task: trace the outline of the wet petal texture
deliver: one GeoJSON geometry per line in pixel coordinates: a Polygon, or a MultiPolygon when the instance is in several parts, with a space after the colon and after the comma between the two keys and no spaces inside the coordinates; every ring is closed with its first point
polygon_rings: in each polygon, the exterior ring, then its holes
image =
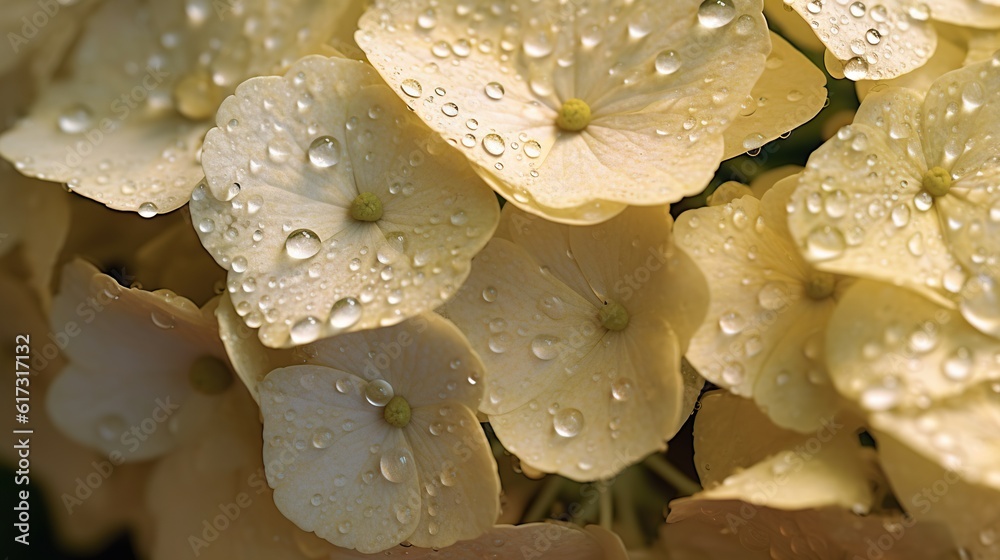
{"type": "Polygon", "coordinates": [[[137,212],[147,217],[173,210],[185,204],[202,174],[198,158],[202,139],[220,102],[242,81],[253,76],[278,72],[304,54],[323,51],[323,43],[335,31],[346,2],[303,0],[282,3],[259,0],[239,3],[171,0],[149,4],[132,0],[110,0],[98,8],[88,19],[68,65],[66,77],[50,85],[25,118],[0,138],[0,152],[26,175],[67,184],[79,194],[119,210],[137,212]]]}
{"type": "Polygon", "coordinates": [[[487,366],[487,397],[481,405],[504,446],[531,467],[582,481],[610,477],[654,450],[663,449],[691,411],[684,406],[685,381],[680,372],[680,356],[703,315],[707,301],[703,279],[688,256],[674,248],[670,234],[671,219],[665,207],[633,208],[598,226],[574,227],[551,223],[507,205],[497,235],[475,259],[471,277],[443,312],[461,327],[487,366]]]}
{"type": "Polygon", "coordinates": [[[589,224],[603,221],[620,212],[625,204],[650,205],[672,202],[703,190],[723,157],[723,135],[762,72],[771,41],[762,15],[762,2],[733,0],[675,2],[668,11],[650,1],[572,2],[518,0],[508,3],[408,0],[376,3],[361,19],[356,39],[384,78],[427,124],[460,150],[499,194],[524,210],[562,223],[589,224]]]}
{"type": "Polygon", "coordinates": [[[63,269],[60,292],[53,301],[51,320],[55,344],[62,346],[69,363],[52,384],[46,400],[46,408],[56,426],[76,441],[125,461],[138,461],[158,456],[173,448],[184,434],[180,427],[182,417],[189,416],[195,424],[201,407],[187,404],[197,393],[191,382],[192,371],[201,359],[226,368],[225,357],[211,313],[168,291],[148,292],[120,287],[114,280],[83,261],[73,261],[63,269]]]}
{"type": "Polygon", "coordinates": [[[795,186],[795,178],[783,180],[765,193],[761,201],[747,195],[723,205],[683,212],[674,228],[677,242],[693,259],[708,281],[711,301],[706,320],[694,337],[686,357],[708,380],[739,395],[752,398],[779,426],[805,432],[815,430],[824,417],[832,417],[841,404],[825,370],[823,346],[826,323],[836,304],[836,298],[848,281],[842,277],[816,270],[801,257],[787,229],[786,203],[795,186]]]}
{"type": "Polygon", "coordinates": [[[426,314],[392,327],[342,335],[310,345],[314,365],[291,366],[272,371],[258,387],[264,422],[264,454],[268,482],[274,489],[277,508],[297,525],[337,545],[367,553],[383,551],[404,541],[420,547],[441,547],[478,536],[491,527],[499,512],[499,478],[490,447],[474,413],[483,392],[478,382],[483,366],[453,324],[433,314],[426,314]]]}
{"type": "Polygon", "coordinates": [[[986,333],[1000,333],[1000,299],[997,295],[1000,214],[994,210],[1000,203],[1000,188],[996,187],[1000,169],[996,137],[985,124],[1000,116],[1000,104],[983,92],[1000,84],[1000,65],[987,61],[946,74],[935,81],[925,98],[907,89],[892,88],[867,96],[852,126],[846,127],[812,155],[794,197],[789,226],[808,259],[821,269],[899,283],[940,301],[958,300],[966,319],[986,333]]]}
{"type": "Polygon", "coordinates": [[[217,128],[208,133],[203,156],[208,185],[196,188],[190,209],[203,243],[219,264],[229,270],[229,292],[236,309],[250,327],[259,329],[261,341],[268,347],[289,347],[339,333],[390,325],[436,307],[451,296],[467,276],[471,258],[487,242],[500,216],[495,196],[471,170],[465,161],[413,116],[366,65],[353,60],[311,57],[299,61],[284,77],[257,78],[244,83],[220,109],[217,128]]]}

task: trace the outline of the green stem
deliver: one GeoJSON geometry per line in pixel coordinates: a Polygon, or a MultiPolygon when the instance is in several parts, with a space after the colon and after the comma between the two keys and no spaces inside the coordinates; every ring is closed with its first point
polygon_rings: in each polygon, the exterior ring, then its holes
{"type": "Polygon", "coordinates": [[[603,482],[598,485],[600,506],[599,521],[601,527],[607,530],[611,531],[614,512],[612,497],[612,492],[611,485],[605,482],[603,482]]]}
{"type": "Polygon", "coordinates": [[[662,455],[654,453],[644,460],[643,464],[659,476],[678,491],[679,496],[686,496],[694,494],[701,490],[700,485],[693,481],[665,459],[662,455]]]}
{"type": "Polygon", "coordinates": [[[614,504],[616,516],[618,522],[615,527],[615,531],[620,537],[628,550],[645,548],[648,544],[641,531],[637,508],[634,498],[636,490],[643,491],[644,477],[638,469],[631,468],[623,471],[615,481],[614,504]]]}
{"type": "Polygon", "coordinates": [[[564,479],[557,475],[549,475],[544,479],[540,491],[532,502],[530,507],[523,518],[523,523],[542,521],[548,518],[552,505],[555,501],[563,485],[564,479]]]}

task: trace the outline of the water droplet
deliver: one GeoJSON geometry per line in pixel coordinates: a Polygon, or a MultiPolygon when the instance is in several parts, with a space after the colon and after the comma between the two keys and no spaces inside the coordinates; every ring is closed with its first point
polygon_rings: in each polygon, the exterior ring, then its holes
{"type": "Polygon", "coordinates": [[[742,331],[746,326],[746,321],[741,314],[735,311],[731,311],[721,315],[719,321],[720,328],[726,335],[735,335],[742,331]]]}
{"type": "Polygon", "coordinates": [[[943,362],[943,374],[949,379],[955,381],[962,381],[968,378],[972,371],[973,362],[971,354],[967,348],[959,347],[943,362]]]}
{"type": "Polygon", "coordinates": [[[766,310],[774,311],[783,308],[790,300],[790,296],[788,288],[784,283],[776,281],[771,281],[763,285],[758,293],[758,303],[766,310]]]}
{"type": "Polygon", "coordinates": [[[345,329],[353,326],[359,321],[363,313],[363,308],[361,303],[356,299],[352,297],[346,297],[335,302],[331,309],[329,321],[332,328],[339,329],[345,329]]]}
{"type": "Polygon", "coordinates": [[[896,406],[901,398],[897,388],[878,385],[867,388],[861,393],[861,403],[864,408],[873,411],[883,411],[888,410],[896,406]]]}
{"type": "Polygon", "coordinates": [[[612,397],[617,401],[623,402],[628,401],[632,395],[633,389],[633,385],[630,379],[626,378],[617,378],[612,382],[611,387],[612,397]]]}
{"type": "Polygon", "coordinates": [[[572,408],[561,408],[555,414],[553,420],[553,426],[557,434],[567,438],[574,437],[581,432],[584,424],[584,419],[583,415],[579,410],[572,408]]]}
{"type": "Polygon", "coordinates": [[[811,257],[817,260],[829,260],[840,256],[843,252],[846,246],[846,242],[842,233],[837,229],[826,226],[819,226],[810,232],[806,240],[807,249],[811,257]]]}
{"type": "Polygon", "coordinates": [[[285,245],[285,249],[288,255],[294,259],[306,259],[312,257],[318,253],[322,246],[319,236],[310,230],[304,229],[300,229],[291,233],[286,240],[285,245]]]}
{"type": "Polygon", "coordinates": [[[325,168],[333,166],[340,162],[341,154],[341,146],[338,140],[329,136],[321,136],[313,141],[310,145],[307,151],[309,161],[314,165],[321,168],[325,168]]]}
{"type": "Polygon", "coordinates": [[[314,433],[312,440],[312,445],[317,449],[325,449],[332,443],[333,435],[329,430],[321,430],[314,433]]]}
{"type": "Polygon", "coordinates": [[[555,358],[559,355],[560,350],[559,341],[561,340],[556,337],[548,335],[539,335],[534,338],[531,343],[531,351],[536,357],[542,360],[551,360],[555,358]]]}
{"type": "Polygon", "coordinates": [[[844,74],[847,79],[854,81],[865,79],[867,77],[869,68],[868,63],[863,59],[859,57],[854,57],[847,61],[844,67],[844,74]]]}
{"type": "Polygon", "coordinates": [[[403,92],[410,97],[416,98],[422,96],[422,87],[420,83],[413,79],[404,79],[401,84],[400,87],[403,92]]]}
{"type": "Polygon", "coordinates": [[[878,45],[881,40],[881,35],[876,29],[872,28],[867,30],[865,37],[867,42],[872,45],[878,45]]]}
{"type": "Polygon", "coordinates": [[[64,133],[69,134],[76,134],[81,133],[89,129],[92,124],[93,116],[89,108],[81,104],[76,104],[64,110],[58,117],[57,121],[59,129],[64,133]]]}
{"type": "Polygon", "coordinates": [[[678,53],[673,50],[666,50],[659,53],[654,60],[654,66],[656,71],[663,75],[669,75],[674,73],[681,67],[682,62],[678,53]]]}
{"type": "Polygon", "coordinates": [[[441,109],[442,113],[449,117],[454,117],[458,115],[459,111],[458,106],[454,103],[449,102],[444,104],[441,109]]]}
{"type": "Polygon", "coordinates": [[[421,29],[428,30],[433,29],[437,22],[437,16],[434,9],[429,8],[420,13],[417,18],[417,24],[421,29]]]}
{"type": "Polygon", "coordinates": [[[866,13],[866,9],[865,5],[861,2],[855,2],[850,5],[849,10],[853,17],[859,18],[863,17],[866,13]]]}
{"type": "Polygon", "coordinates": [[[364,391],[366,399],[372,406],[385,407],[394,396],[394,391],[391,385],[386,381],[382,379],[376,379],[367,384],[364,391]]]}
{"type": "Polygon", "coordinates": [[[383,454],[380,460],[380,470],[385,479],[394,483],[400,483],[404,482],[410,478],[414,467],[412,455],[409,450],[401,448],[396,448],[383,454]]]}
{"type": "Polygon", "coordinates": [[[729,23],[736,16],[736,10],[731,0],[706,0],[699,5],[698,14],[698,19],[700,24],[708,28],[719,28],[729,23]]]}
{"type": "Polygon", "coordinates": [[[485,93],[490,99],[497,100],[501,99],[504,95],[505,91],[503,86],[496,82],[491,82],[486,85],[484,89],[485,93]]]}
{"type": "Polygon", "coordinates": [[[290,330],[290,337],[294,345],[300,345],[312,342],[319,337],[321,330],[321,325],[319,320],[311,316],[309,316],[293,324],[290,330]]]}
{"type": "Polygon", "coordinates": [[[491,303],[495,301],[498,294],[496,288],[491,286],[487,286],[482,292],[482,297],[486,302],[491,303]]]}
{"type": "MultiPolygon", "coordinates": [[[[538,158],[541,154],[541,146],[536,140],[530,140],[524,143],[523,150],[526,156],[530,158],[538,158]]],[[[997,206],[997,215],[998,213],[997,221],[1000,221],[1000,203],[997,206]]]]}
{"type": "Polygon", "coordinates": [[[145,202],[140,205],[138,209],[138,213],[140,217],[147,218],[152,218],[158,214],[158,209],[156,205],[150,202],[145,202]]]}
{"type": "Polygon", "coordinates": [[[505,150],[505,144],[503,138],[493,132],[485,136],[482,141],[482,144],[485,150],[490,154],[494,156],[499,156],[503,154],[505,150]]]}
{"type": "Polygon", "coordinates": [[[127,431],[128,427],[124,419],[118,415],[108,415],[99,419],[96,426],[98,436],[105,441],[117,441],[127,431]]]}
{"type": "Polygon", "coordinates": [[[318,506],[322,503],[322,499],[323,499],[321,495],[317,493],[318,494],[315,494],[311,497],[310,502],[313,506],[318,506]]]}

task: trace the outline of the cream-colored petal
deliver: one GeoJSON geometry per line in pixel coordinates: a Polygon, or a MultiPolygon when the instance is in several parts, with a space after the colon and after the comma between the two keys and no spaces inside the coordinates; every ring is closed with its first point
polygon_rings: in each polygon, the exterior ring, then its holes
{"type": "Polygon", "coordinates": [[[212,421],[205,424],[200,437],[182,446],[157,463],[146,494],[147,504],[155,519],[154,541],[150,557],[154,560],[219,560],[229,558],[260,560],[275,558],[298,560],[339,557],[340,549],[297,527],[276,508],[264,475],[264,463],[261,457],[261,426],[257,417],[258,410],[245,391],[233,394],[214,409],[212,421]]]}
{"type": "Polygon", "coordinates": [[[764,72],[753,88],[737,116],[724,133],[725,145],[724,160],[751,150],[759,149],[766,143],[776,139],[811,120],[828,102],[825,74],[804,55],[782,37],[772,32],[771,37],[772,49],[766,61],[764,72]]]}
{"type": "Polygon", "coordinates": [[[996,489],[973,483],[964,478],[962,472],[944,468],[899,441],[889,433],[876,433],[881,464],[904,510],[922,524],[939,523],[949,530],[957,546],[962,548],[973,558],[994,558],[1000,553],[1000,497],[996,489]]]}
{"type": "Polygon", "coordinates": [[[702,396],[694,427],[694,462],[702,487],[709,488],[720,484],[727,478],[762,461],[773,454],[789,448],[802,438],[800,434],[778,427],[752,401],[721,390],[713,390],[702,396]]]}
{"type": "MultiPolygon", "coordinates": [[[[529,523],[516,526],[501,524],[495,526],[478,538],[462,541],[441,549],[431,549],[407,546],[394,547],[384,553],[390,557],[400,556],[412,560],[466,560],[474,558],[488,558],[492,560],[522,560],[536,558],[540,560],[626,560],[628,556],[619,538],[613,533],[594,525],[583,528],[572,524],[549,521],[544,523],[529,523]]],[[[342,559],[364,560],[369,557],[353,551],[339,551],[329,560],[342,559]]]]}
{"type": "Polygon", "coordinates": [[[871,281],[859,281],[846,292],[832,316],[827,331],[827,360],[831,377],[841,394],[873,412],[902,408],[928,406],[932,401],[959,395],[977,383],[1000,379],[1000,366],[994,361],[998,341],[979,332],[963,320],[958,311],[945,308],[906,289],[871,281]]]}
{"type": "Polygon", "coordinates": [[[810,26],[795,12],[793,8],[782,0],[764,0],[764,13],[770,29],[779,33],[800,49],[819,53],[823,52],[825,48],[810,26]]]}
{"type": "Polygon", "coordinates": [[[235,372],[246,386],[255,400],[259,401],[257,386],[273,369],[305,362],[297,357],[304,354],[298,349],[273,349],[265,347],[261,344],[256,330],[248,327],[236,311],[228,294],[223,294],[215,313],[216,318],[219,324],[220,336],[235,372]]]}
{"type": "Polygon", "coordinates": [[[596,225],[569,229],[570,248],[584,276],[598,298],[599,303],[624,305],[631,319],[647,315],[667,321],[678,338],[678,347],[683,351],[700,325],[708,307],[708,293],[704,278],[691,258],[683,251],[676,249],[671,231],[673,222],[667,206],[631,207],[611,220],[596,225]]]}
{"type": "Polygon", "coordinates": [[[711,558],[738,558],[742,560],[839,560],[845,558],[877,558],[881,560],[908,560],[912,558],[953,558],[954,544],[943,527],[934,523],[915,523],[900,515],[884,515],[858,516],[845,509],[834,507],[794,511],[755,506],[739,500],[710,501],[693,498],[672,501],[669,521],[661,532],[661,544],[673,560],[701,560],[711,558]]]}
{"type": "Polygon", "coordinates": [[[237,310],[251,328],[260,327],[260,339],[270,348],[298,345],[338,333],[390,325],[438,306],[456,290],[468,273],[470,258],[486,243],[499,217],[496,199],[455,152],[439,141],[379,82],[376,74],[360,62],[312,57],[301,60],[283,78],[269,77],[246,82],[221,108],[217,127],[207,135],[204,159],[209,189],[195,190],[191,209],[203,243],[219,263],[230,270],[231,295],[237,310]],[[377,222],[362,222],[349,217],[353,199],[366,191],[380,198],[384,214],[377,222]],[[260,109],[264,102],[274,103],[271,110],[260,109]]]}
{"type": "MultiPolygon", "coordinates": [[[[0,325],[0,336],[12,342],[0,350],[0,356],[11,368],[10,398],[29,396],[39,406],[30,408],[28,425],[18,423],[14,414],[8,415],[3,425],[8,433],[29,428],[35,433],[15,436],[30,438],[30,477],[33,488],[40,488],[40,492],[31,491],[31,506],[45,504],[55,539],[65,547],[80,553],[96,553],[105,547],[124,530],[138,527],[145,514],[141,496],[149,470],[147,465],[112,463],[109,456],[86,447],[62,435],[42,406],[47,397],[52,380],[64,366],[64,359],[48,336],[52,332],[42,310],[27,284],[9,277],[4,272],[0,277],[0,316],[11,318],[0,325]],[[97,478],[103,482],[94,488],[82,481],[97,478]],[[25,346],[32,351],[26,355],[25,346]]],[[[6,465],[15,467],[20,459],[17,440],[0,450],[0,459],[6,465]]]]}
{"type": "Polygon", "coordinates": [[[952,171],[953,177],[960,179],[980,171],[995,170],[999,166],[994,158],[996,141],[989,133],[992,123],[1000,118],[1000,103],[991,95],[1000,85],[1000,68],[991,61],[984,61],[948,73],[938,78],[928,92],[922,108],[920,130],[929,167],[940,166],[952,171]]]}
{"type": "Polygon", "coordinates": [[[993,3],[981,0],[930,0],[925,4],[932,19],[948,23],[975,28],[994,29],[1000,26],[1000,7],[993,3]]]}
{"type": "Polygon", "coordinates": [[[967,55],[962,66],[967,66],[972,64],[991,59],[1000,47],[1000,31],[991,31],[975,32],[968,40],[968,48],[967,55]]]}
{"type": "Polygon", "coordinates": [[[795,176],[797,182],[797,176],[804,168],[797,165],[785,165],[763,171],[752,179],[749,185],[755,197],[761,199],[767,190],[771,188],[784,179],[795,176]]]}
{"type": "Polygon", "coordinates": [[[876,88],[893,87],[904,87],[923,92],[927,92],[935,80],[943,74],[963,66],[963,61],[966,55],[965,49],[957,44],[943,37],[939,37],[938,45],[934,53],[924,65],[910,72],[894,78],[875,81],[871,80],[858,80],[855,85],[859,99],[864,100],[868,93],[876,88]]]}
{"type": "Polygon", "coordinates": [[[920,147],[919,120],[913,103],[917,100],[908,90],[894,89],[881,94],[868,96],[858,112],[856,122],[882,123],[880,128],[866,124],[856,124],[846,127],[812,154],[792,198],[789,225],[793,236],[807,260],[819,269],[849,275],[867,277],[905,285],[932,297],[942,298],[945,272],[955,263],[943,236],[939,213],[920,187],[926,168],[920,147]]]}
{"type": "Polygon", "coordinates": [[[8,46],[0,51],[0,76],[30,60],[34,68],[35,78],[43,81],[49,78],[50,74],[79,30],[81,20],[85,18],[96,2],[91,0],[76,2],[67,2],[54,0],[50,2],[39,2],[35,0],[14,0],[6,3],[3,12],[0,16],[0,32],[8,46]]]}
{"type": "Polygon", "coordinates": [[[450,546],[457,542],[476,538],[492,528],[500,512],[500,479],[490,445],[473,411],[466,407],[449,404],[438,404],[414,408],[411,423],[405,428],[405,435],[415,458],[419,482],[420,504],[413,514],[419,517],[419,523],[407,540],[415,546],[426,548],[438,548],[450,546]]]}
{"type": "Polygon", "coordinates": [[[57,187],[21,177],[3,163],[0,167],[0,220],[4,230],[0,236],[0,255],[4,255],[20,245],[21,255],[28,268],[29,279],[43,305],[47,306],[51,297],[53,272],[70,228],[70,216],[69,195],[57,187]]]}
{"type": "Polygon", "coordinates": [[[280,71],[300,56],[319,50],[338,24],[337,18],[347,3],[306,0],[276,4],[259,0],[239,4],[239,10],[224,2],[187,4],[172,0],[145,6],[126,0],[108,0],[92,15],[69,64],[67,77],[51,85],[26,118],[0,139],[0,153],[17,164],[22,173],[43,179],[67,183],[78,193],[119,210],[136,211],[146,217],[173,210],[185,204],[202,174],[198,158],[202,139],[221,100],[247,77],[280,71]]]}
{"type": "Polygon", "coordinates": [[[815,33],[835,58],[846,62],[844,73],[848,79],[890,79],[906,73],[926,63],[935,50],[937,38],[934,28],[927,20],[928,14],[920,14],[917,10],[909,11],[900,3],[893,1],[870,5],[859,2],[835,2],[819,0],[795,0],[790,4],[813,28],[815,33]]]}
{"type": "Polygon", "coordinates": [[[365,380],[348,373],[321,366],[293,366],[273,371],[258,387],[264,424],[264,459],[268,483],[274,490],[274,501],[280,511],[302,529],[312,532],[336,545],[369,553],[378,552],[402,542],[412,533],[419,520],[420,493],[414,455],[402,432],[382,420],[383,409],[365,401],[365,380]]]}
{"type": "MultiPolygon", "coordinates": [[[[489,414],[504,414],[524,405],[536,395],[543,392],[565,374],[564,370],[581,360],[598,342],[604,334],[597,317],[598,309],[596,303],[586,300],[552,274],[541,272],[539,263],[524,249],[504,239],[496,238],[476,257],[472,272],[454,299],[442,308],[442,313],[461,328],[486,365],[486,397],[479,408],[489,414]]],[[[534,244],[547,243],[543,238],[535,238],[534,244]]]]}
{"type": "Polygon", "coordinates": [[[490,415],[490,424],[507,450],[519,456],[524,463],[545,472],[553,472],[580,482],[612,477],[650,453],[665,449],[667,440],[674,435],[686,419],[689,411],[683,410],[684,385],[679,369],[680,354],[669,326],[661,319],[658,324],[643,324],[642,317],[629,324],[637,334],[609,333],[568,371],[550,373],[547,387],[541,392],[523,392],[532,398],[528,403],[505,413],[490,415]]]}
{"type": "Polygon", "coordinates": [[[840,405],[826,374],[823,362],[823,335],[828,317],[836,305],[833,296],[815,300],[808,295],[807,286],[814,271],[801,257],[784,227],[786,217],[784,206],[794,185],[787,184],[769,189],[762,202],[748,195],[725,206],[704,208],[686,212],[679,217],[675,230],[679,246],[689,253],[708,281],[710,301],[706,319],[695,334],[686,356],[706,379],[739,395],[752,398],[782,427],[804,432],[815,430],[825,418],[833,417],[840,405]]]}
{"type": "Polygon", "coordinates": [[[462,150],[495,189],[524,210],[564,223],[592,223],[609,218],[625,203],[653,204],[673,201],[703,189],[721,157],[721,134],[760,74],[769,43],[758,2],[727,3],[717,17],[706,12],[704,26],[698,23],[698,2],[686,2],[669,13],[649,8],[643,3],[598,3],[585,9],[548,0],[539,5],[521,1],[507,6],[484,3],[456,10],[417,0],[377,4],[362,17],[356,39],[383,76],[429,125],[462,150]],[[559,132],[554,123],[560,103],[576,96],[592,106],[594,121],[581,133],[559,132]],[[662,162],[656,166],[635,166],[637,158],[662,162]],[[725,93],[704,85],[712,82],[725,85],[725,93]]]}
{"type": "Polygon", "coordinates": [[[54,381],[46,400],[46,406],[56,425],[74,440],[107,453],[118,452],[125,460],[136,461],[160,455],[174,446],[182,435],[167,429],[167,423],[188,412],[178,410],[194,391],[188,381],[188,371],[195,360],[203,356],[224,359],[222,347],[215,335],[217,329],[210,317],[188,301],[167,292],[150,292],[121,288],[114,280],[83,261],[75,261],[64,267],[60,292],[54,300],[51,320],[54,344],[60,346],[71,363],[54,381]]]}
{"type": "Polygon", "coordinates": [[[708,206],[722,206],[744,196],[754,196],[753,192],[748,185],[735,181],[728,181],[721,184],[707,197],[706,202],[708,206]]]}

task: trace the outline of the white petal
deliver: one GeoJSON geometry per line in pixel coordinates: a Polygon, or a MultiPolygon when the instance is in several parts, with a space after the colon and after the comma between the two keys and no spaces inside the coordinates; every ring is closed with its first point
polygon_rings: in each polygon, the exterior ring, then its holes
{"type": "Polygon", "coordinates": [[[259,78],[245,83],[223,104],[218,116],[219,127],[208,133],[204,159],[210,189],[195,190],[191,208],[203,242],[219,263],[230,270],[229,279],[238,289],[231,294],[237,311],[269,347],[300,345],[337,333],[390,325],[435,307],[450,296],[468,274],[469,260],[486,242],[500,216],[495,197],[452,149],[428,136],[432,133],[395,98],[368,67],[356,61],[310,57],[299,62],[283,77],[259,78]],[[362,192],[374,193],[382,201],[384,214],[377,222],[362,222],[349,217],[350,204],[362,192]],[[301,248],[291,245],[304,235],[309,245],[301,248]],[[322,147],[309,148],[329,137],[322,147]]]}

